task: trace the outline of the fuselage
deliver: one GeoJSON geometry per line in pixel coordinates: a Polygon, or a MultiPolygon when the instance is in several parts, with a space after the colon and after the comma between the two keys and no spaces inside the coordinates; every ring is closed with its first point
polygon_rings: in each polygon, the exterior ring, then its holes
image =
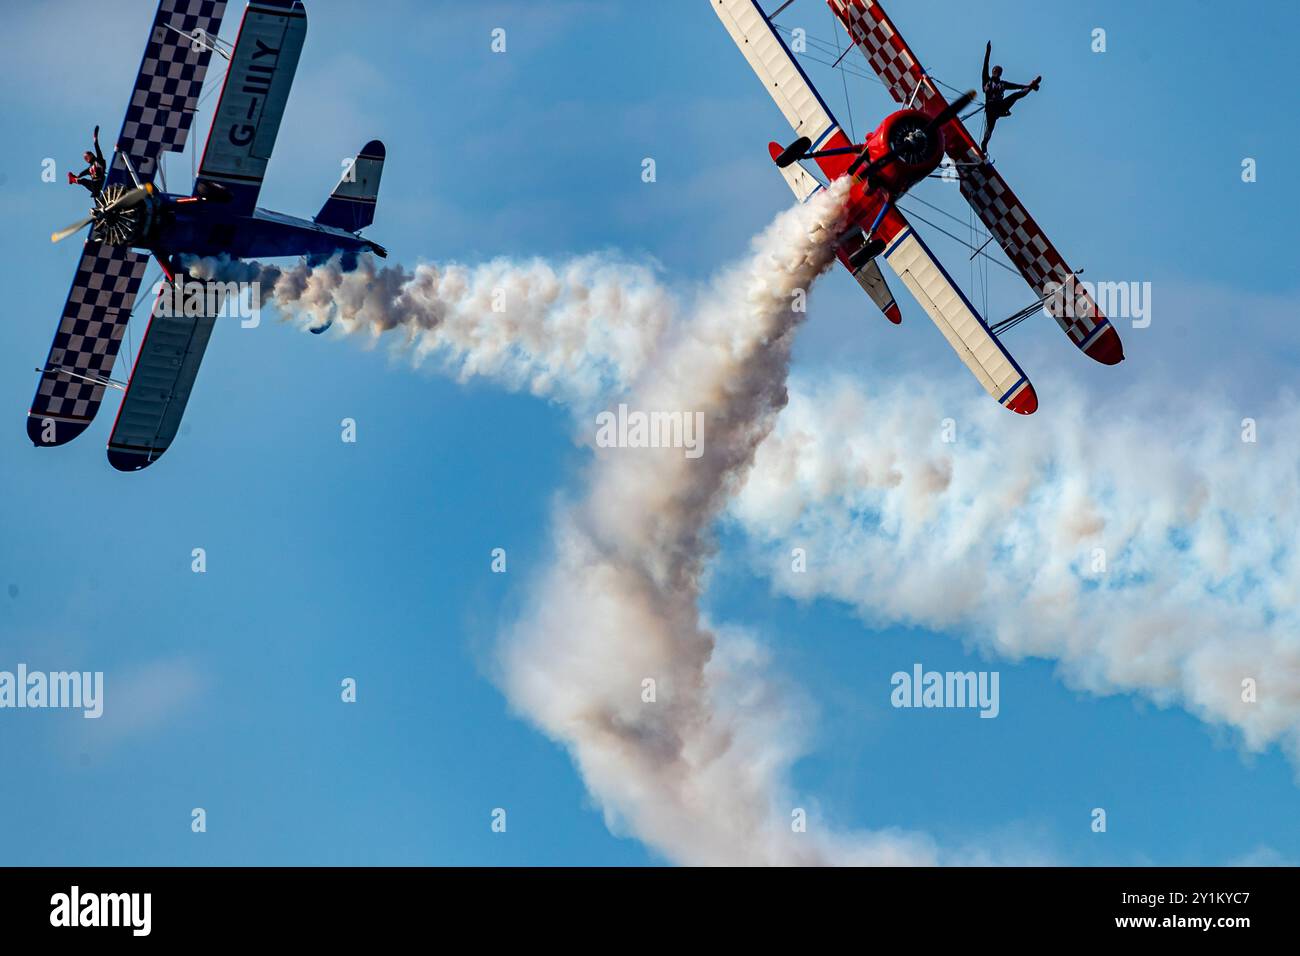
{"type": "Polygon", "coordinates": [[[867,240],[876,235],[896,235],[903,227],[901,216],[893,204],[913,186],[935,171],[944,156],[944,129],[928,129],[932,117],[920,110],[903,109],[886,116],[862,144],[855,145],[840,129],[815,149],[842,151],[816,157],[816,161],[828,180],[838,180],[846,175],[863,147],[868,157],[855,171],[846,201],[845,228],[836,253],[854,274],[870,258],[884,249],[878,244],[869,248],[867,240]],[[887,156],[891,157],[880,166],[875,163],[887,156]]]}
{"type": "MultiPolygon", "coordinates": [[[[886,203],[895,201],[938,168],[944,154],[944,131],[936,130],[927,134],[925,128],[931,118],[921,110],[905,109],[889,114],[865,140],[869,160],[856,171],[847,201],[849,221],[855,223],[872,222],[886,203]],[[894,157],[867,176],[866,172],[874,162],[892,151],[894,157]]],[[[819,161],[827,175],[833,179],[845,175],[853,156],[832,156],[819,161]]]]}
{"type": "Polygon", "coordinates": [[[250,215],[232,214],[221,200],[156,192],[147,197],[137,233],[130,240],[130,246],[164,257],[186,256],[228,256],[233,259],[252,259],[286,257],[325,258],[337,252],[352,255],[365,251],[386,257],[386,249],[370,240],[339,228],[257,207],[250,215]]]}

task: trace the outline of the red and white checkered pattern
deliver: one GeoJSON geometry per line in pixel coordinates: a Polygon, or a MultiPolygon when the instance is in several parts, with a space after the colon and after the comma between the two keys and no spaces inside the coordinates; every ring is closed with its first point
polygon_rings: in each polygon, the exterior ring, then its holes
{"type": "MultiPolygon", "coordinates": [[[[108,379],[149,258],[130,249],[88,240],[85,246],[41,377],[28,420],[28,433],[38,445],[63,444],[81,433],[97,413],[106,387],[53,369],[66,369],[93,379],[108,379]],[[45,425],[54,422],[53,436],[45,425]]],[[[227,0],[160,0],[150,29],[140,67],[129,98],[121,132],[113,145],[129,157],[139,177],[150,182],[156,173],[158,158],[163,152],[183,150],[197,108],[212,51],[195,45],[189,36],[196,28],[217,35],[227,0]]],[[[117,155],[107,177],[108,184],[131,184],[124,161],[117,155]]]]}
{"type": "Polygon", "coordinates": [[[1073,272],[1001,176],[993,167],[983,162],[975,147],[964,146],[949,152],[958,167],[962,194],[977,213],[1032,289],[1040,296],[1047,294],[1050,285],[1059,286],[1071,285],[1075,290],[1074,308],[1057,310],[1069,314],[1055,315],[1056,321],[1076,345],[1082,347],[1096,328],[1107,321],[1086,290],[1073,282],[1073,272]]]}
{"type": "MultiPolygon", "coordinates": [[[[1051,282],[1074,288],[1073,308],[1056,310],[1065,313],[1053,316],[1077,347],[1092,349],[1100,340],[1099,326],[1110,325],[1085,289],[1073,282],[1073,272],[1001,176],[984,159],[961,121],[955,119],[945,127],[947,153],[958,167],[962,193],[1036,294],[1045,295],[1051,282]]],[[[946,100],[925,77],[923,68],[876,0],[828,0],[828,3],[897,102],[936,114],[948,105],[946,100]],[[911,100],[919,84],[921,93],[911,100]]],[[[1104,343],[1101,352],[1113,355],[1119,347],[1117,336],[1110,332],[1113,343],[1104,343]]]]}
{"type": "Polygon", "coordinates": [[[931,83],[925,82],[924,71],[919,62],[898,33],[878,3],[873,0],[828,0],[830,6],[891,94],[901,104],[910,104],[929,113],[936,102],[940,110],[947,104],[931,83]],[[919,84],[922,90],[913,103],[912,97],[919,84]]]}

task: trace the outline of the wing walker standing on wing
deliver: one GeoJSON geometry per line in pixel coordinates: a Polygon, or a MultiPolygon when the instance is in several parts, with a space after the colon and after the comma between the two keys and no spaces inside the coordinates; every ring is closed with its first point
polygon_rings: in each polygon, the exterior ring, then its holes
{"type": "Polygon", "coordinates": [[[102,190],[106,176],[106,163],[99,142],[99,126],[95,126],[93,133],[93,151],[84,151],[83,158],[88,166],[79,173],[68,172],[68,184],[73,185],[81,185],[89,191],[93,199],[98,199],[102,190]]]}
{"type": "Polygon", "coordinates": [[[980,152],[987,155],[987,146],[998,119],[1011,115],[1011,106],[1019,100],[1040,88],[1041,76],[1036,77],[1030,84],[1018,84],[1002,79],[1003,69],[1001,65],[994,65],[990,74],[989,63],[992,45],[990,41],[986,46],[982,70],[982,88],[984,95],[985,128],[980,145],[980,152]],[[1010,96],[1006,95],[1007,90],[1015,91],[1010,96]]]}

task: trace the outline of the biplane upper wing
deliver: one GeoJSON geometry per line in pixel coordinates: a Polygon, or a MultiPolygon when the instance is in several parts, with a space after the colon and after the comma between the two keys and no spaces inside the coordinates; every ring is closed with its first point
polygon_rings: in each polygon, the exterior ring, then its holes
{"type": "Polygon", "coordinates": [[[224,291],[218,284],[200,283],[178,268],[173,280],[205,292],[200,308],[185,307],[187,295],[175,294],[165,284],[160,290],[109,440],[107,455],[111,465],[119,471],[138,471],[159,458],[170,446],[177,433],[222,302],[224,291]],[[207,293],[210,288],[214,293],[210,302],[207,293]]]}
{"type": "Polygon", "coordinates": [[[903,215],[894,207],[882,220],[876,234],[887,242],[883,258],[900,278],[958,355],[990,395],[1007,408],[1021,414],[1032,414],[1038,407],[1036,394],[1026,375],[903,215]]]}
{"type": "Polygon", "coordinates": [[[247,5],[196,180],[196,193],[204,183],[214,183],[229,194],[232,214],[247,215],[254,211],[269,158],[272,153],[305,38],[307,23],[305,10],[300,0],[255,0],[247,5]]]}
{"type": "MultiPolygon", "coordinates": [[[[161,153],[183,150],[197,108],[212,50],[191,40],[190,35],[197,29],[214,35],[219,32],[227,0],[161,0],[158,6],[116,146],[118,150],[128,156],[141,179],[147,182],[154,178],[161,153]]],[[[114,156],[107,178],[107,184],[132,184],[122,156],[114,156]]]]}
{"type": "MultiPolygon", "coordinates": [[[[979,153],[977,145],[959,118],[945,125],[946,150],[959,172],[962,193],[1037,296],[1059,300],[1065,307],[1056,309],[1053,317],[1074,344],[1086,354],[1104,364],[1116,364],[1124,358],[1119,335],[1084,287],[1074,281],[1074,273],[1000,175],[979,153]],[[1058,298],[1048,295],[1055,289],[1069,290],[1058,298]]],[[[830,7],[896,101],[936,115],[949,104],[926,73],[877,0],[827,0],[830,7]]]]}

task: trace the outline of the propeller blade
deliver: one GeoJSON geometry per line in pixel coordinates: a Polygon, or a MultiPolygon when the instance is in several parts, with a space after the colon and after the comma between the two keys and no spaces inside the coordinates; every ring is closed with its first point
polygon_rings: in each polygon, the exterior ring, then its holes
{"type": "Polygon", "coordinates": [[[93,217],[87,217],[74,224],[69,226],[64,229],[51,234],[51,243],[57,243],[70,236],[78,232],[93,221],[93,217]]]}
{"type": "MultiPolygon", "coordinates": [[[[868,169],[868,175],[876,169],[882,167],[892,160],[896,154],[896,150],[890,150],[874,161],[873,161],[868,169]]],[[[864,147],[862,151],[859,155],[848,168],[847,175],[853,175],[862,164],[868,160],[869,156],[868,150],[864,147]]]]}
{"type": "Polygon", "coordinates": [[[972,102],[976,95],[975,90],[969,90],[952,103],[930,121],[928,129],[933,130],[941,127],[954,118],[972,102]]]}
{"type": "Polygon", "coordinates": [[[51,242],[56,243],[76,233],[94,221],[96,217],[101,216],[123,205],[130,205],[148,193],[144,187],[136,187],[102,208],[94,211],[91,216],[85,218],[51,235],[51,242]]]}
{"type": "Polygon", "coordinates": [[[137,187],[125,193],[116,200],[104,207],[100,212],[106,213],[120,206],[133,204],[137,200],[147,194],[147,190],[143,187],[137,187]]]}
{"type": "Polygon", "coordinates": [[[865,144],[863,149],[846,170],[846,175],[853,175],[862,164],[869,158],[869,154],[865,144]]]}
{"type": "MultiPolygon", "coordinates": [[[[928,133],[932,133],[953,119],[973,101],[976,95],[975,91],[971,90],[965,93],[929,121],[926,128],[928,133]]],[[[895,158],[897,152],[892,149],[871,163],[867,171],[868,176],[877,169],[882,168],[895,158]]],[[[869,158],[865,147],[863,151],[846,170],[849,175],[855,174],[856,170],[869,158]]]]}

